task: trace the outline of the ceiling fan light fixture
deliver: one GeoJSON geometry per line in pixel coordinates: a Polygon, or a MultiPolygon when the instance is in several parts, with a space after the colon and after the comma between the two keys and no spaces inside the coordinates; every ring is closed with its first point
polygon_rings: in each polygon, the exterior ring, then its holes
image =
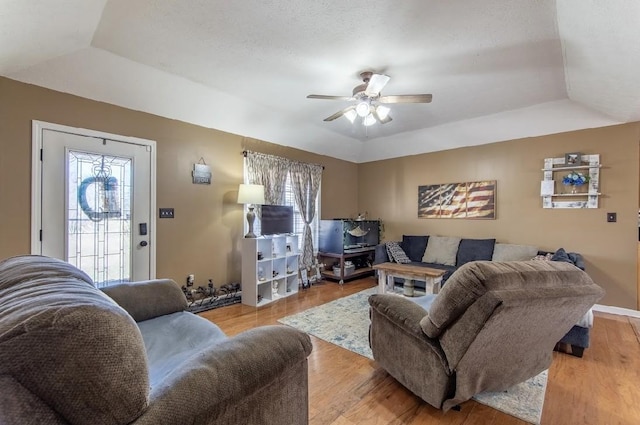
{"type": "Polygon", "coordinates": [[[369,102],[365,101],[359,102],[355,109],[357,115],[363,118],[367,117],[370,113],[370,106],[369,102]]]}
{"type": "Polygon", "coordinates": [[[351,109],[343,114],[351,123],[354,123],[355,120],[358,115],[356,111],[353,109],[351,109]]]}
{"type": "Polygon", "coordinates": [[[376,120],[373,114],[370,114],[365,117],[364,116],[363,122],[364,126],[370,126],[376,123],[376,120]]]}
{"type": "Polygon", "coordinates": [[[390,110],[391,109],[387,107],[382,105],[378,105],[376,108],[376,112],[380,120],[383,121],[388,117],[390,110]]]}
{"type": "Polygon", "coordinates": [[[389,123],[392,119],[389,108],[382,104],[389,104],[406,103],[410,104],[419,103],[430,103],[433,95],[429,94],[381,95],[382,90],[390,80],[389,76],[382,74],[377,74],[371,71],[365,71],[360,74],[363,84],[360,84],[353,89],[352,96],[308,95],[306,98],[354,101],[351,105],[324,119],[325,122],[333,121],[344,115],[351,123],[355,123],[357,117],[360,117],[365,126],[370,126],[378,122],[381,124],[389,123]]]}

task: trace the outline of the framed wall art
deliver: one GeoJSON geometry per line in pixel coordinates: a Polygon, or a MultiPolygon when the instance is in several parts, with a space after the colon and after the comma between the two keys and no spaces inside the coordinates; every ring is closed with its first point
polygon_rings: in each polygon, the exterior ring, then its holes
{"type": "Polygon", "coordinates": [[[570,153],[565,153],[565,166],[578,166],[582,165],[581,160],[581,158],[582,154],[578,152],[572,152],[570,153]]]}
{"type": "Polygon", "coordinates": [[[455,218],[478,219],[496,219],[495,209],[496,205],[496,180],[491,181],[483,181],[426,185],[418,187],[418,218],[455,218]]]}

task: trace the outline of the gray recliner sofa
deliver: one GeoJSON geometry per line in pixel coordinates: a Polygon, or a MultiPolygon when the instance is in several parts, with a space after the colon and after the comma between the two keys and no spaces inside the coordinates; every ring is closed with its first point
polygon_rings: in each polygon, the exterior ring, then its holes
{"type": "MultiPolygon", "coordinates": [[[[539,251],[536,246],[501,243],[496,243],[496,239],[470,239],[421,235],[403,235],[402,241],[398,242],[399,246],[406,254],[412,265],[439,269],[445,271],[443,278],[443,285],[455,270],[467,262],[480,260],[505,261],[523,261],[530,260],[536,256],[548,258],[552,261],[558,261],[570,263],[585,271],[585,263],[581,254],[574,252],[566,252],[562,247],[554,252],[539,251]],[[431,256],[440,259],[449,259],[448,264],[428,262],[426,252],[429,241],[438,240],[431,256]]],[[[560,339],[556,348],[582,358],[585,348],[589,348],[590,336],[590,329],[593,319],[593,315],[590,311],[560,339]],[[564,349],[570,347],[568,351],[564,349]]],[[[382,263],[395,260],[388,256],[386,242],[376,246],[374,264],[382,263]]],[[[416,286],[424,288],[424,282],[416,282],[416,286]]],[[[396,279],[398,283],[402,283],[401,279],[396,279]]]]}
{"type": "Polygon", "coordinates": [[[179,286],[168,279],[117,285],[100,292],[86,274],[65,262],[38,256],[22,256],[0,261],[0,423],[5,424],[176,424],[308,424],[308,373],[307,358],[312,348],[310,339],[306,334],[285,326],[267,326],[251,330],[229,338],[214,324],[185,310],[187,302],[179,286]]]}
{"type": "Polygon", "coordinates": [[[439,294],[411,300],[397,295],[372,295],[369,300],[371,310],[370,343],[375,360],[405,387],[434,407],[447,410],[483,391],[501,391],[535,376],[550,366],[554,345],[604,293],[586,273],[567,263],[539,261],[507,262],[478,261],[465,264],[454,273],[439,294]]]}

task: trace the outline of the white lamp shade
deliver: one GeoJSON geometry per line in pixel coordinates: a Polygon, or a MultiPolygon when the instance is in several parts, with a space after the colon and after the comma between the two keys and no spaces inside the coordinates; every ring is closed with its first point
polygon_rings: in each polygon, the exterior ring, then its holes
{"type": "Polygon", "coordinates": [[[370,112],[370,105],[367,101],[363,101],[359,103],[358,103],[355,109],[358,116],[365,118],[370,112]]]}
{"type": "Polygon", "coordinates": [[[391,109],[383,105],[379,105],[376,107],[376,111],[380,120],[383,121],[388,117],[390,110],[391,109]]]}
{"type": "Polygon", "coordinates": [[[368,114],[363,120],[363,124],[366,126],[370,126],[376,123],[376,120],[373,114],[368,114]]]}
{"type": "Polygon", "coordinates": [[[352,123],[354,122],[357,116],[356,110],[352,109],[348,111],[343,115],[352,123]]]}
{"type": "Polygon", "coordinates": [[[265,203],[264,192],[264,185],[246,184],[240,184],[239,186],[237,203],[242,204],[260,204],[260,205],[265,203]]]}

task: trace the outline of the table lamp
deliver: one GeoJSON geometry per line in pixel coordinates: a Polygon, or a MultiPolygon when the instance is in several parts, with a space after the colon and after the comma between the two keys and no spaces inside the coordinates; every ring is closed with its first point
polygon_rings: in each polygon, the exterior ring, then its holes
{"type": "Polygon", "coordinates": [[[243,237],[248,238],[256,238],[256,236],[253,232],[253,226],[255,219],[254,207],[256,204],[260,205],[265,203],[264,194],[264,185],[246,184],[240,184],[239,187],[237,203],[248,205],[247,219],[248,225],[248,233],[243,237]]]}

